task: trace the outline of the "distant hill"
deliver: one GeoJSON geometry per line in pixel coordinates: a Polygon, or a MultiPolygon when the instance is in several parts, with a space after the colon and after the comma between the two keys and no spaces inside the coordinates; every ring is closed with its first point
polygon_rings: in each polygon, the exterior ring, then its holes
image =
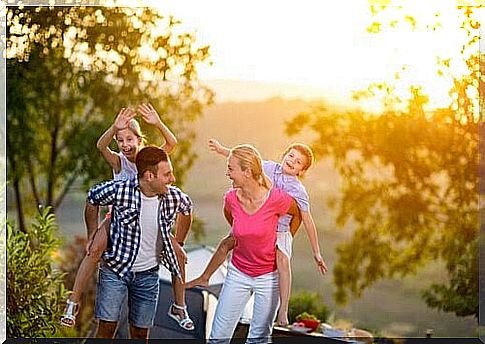
{"type": "MultiPolygon", "coordinates": [[[[212,194],[226,184],[225,179],[225,160],[209,150],[207,144],[209,138],[216,138],[223,144],[230,147],[242,143],[251,143],[260,151],[264,159],[279,161],[284,150],[290,143],[298,141],[310,144],[313,135],[309,132],[290,138],[285,135],[285,123],[301,111],[305,111],[322,103],[299,100],[286,100],[279,98],[274,98],[261,102],[223,103],[212,106],[205,111],[204,115],[195,125],[197,132],[197,138],[195,142],[195,151],[199,154],[194,166],[189,173],[185,187],[192,189],[196,194],[205,195],[212,194]]],[[[329,192],[322,184],[327,184],[336,192],[334,179],[338,176],[326,160],[321,160],[308,172],[303,184],[312,185],[312,190],[316,195],[318,190],[329,192]],[[314,183],[318,185],[317,189],[313,188],[314,183]]]]}
{"type": "MultiPolygon", "coordinates": [[[[225,159],[208,150],[207,142],[211,138],[215,138],[228,147],[243,143],[253,144],[260,152],[264,159],[280,161],[285,148],[291,143],[297,141],[309,144],[313,134],[309,132],[290,138],[285,135],[285,123],[301,111],[306,111],[315,106],[323,104],[321,102],[298,100],[287,100],[280,98],[274,98],[259,102],[236,102],[217,104],[207,109],[202,117],[195,125],[197,136],[194,146],[198,157],[192,168],[188,173],[184,187],[195,200],[214,202],[220,208],[222,196],[230,184],[225,176],[226,164],[225,159]]],[[[315,219],[322,221],[333,228],[333,221],[330,221],[325,204],[329,196],[335,196],[338,191],[338,176],[328,160],[322,158],[308,172],[303,181],[307,188],[311,198],[315,219]]],[[[222,217],[211,217],[204,219],[210,228],[222,226],[226,228],[222,217]]]]}
{"type": "MultiPolygon", "coordinates": [[[[315,101],[291,100],[272,98],[265,101],[220,103],[208,108],[201,119],[196,124],[197,138],[193,145],[199,157],[188,174],[184,187],[194,200],[196,214],[205,222],[207,235],[203,242],[214,246],[229,229],[222,216],[222,196],[230,184],[225,176],[226,163],[224,159],[209,151],[207,144],[209,138],[214,137],[227,147],[242,143],[250,143],[256,146],[264,158],[279,161],[284,148],[293,141],[300,141],[311,144],[313,132],[307,132],[292,138],[285,136],[285,122],[300,112],[309,110],[320,103],[315,101]]],[[[367,290],[361,299],[352,301],[345,307],[335,307],[332,297],[334,287],[331,272],[322,279],[316,272],[313,263],[306,233],[301,229],[295,239],[292,266],[294,277],[293,292],[303,289],[317,292],[324,297],[324,301],[334,310],[337,318],[343,317],[352,320],[355,326],[361,326],[381,333],[402,336],[423,336],[427,328],[433,328],[436,336],[473,336],[476,328],[476,321],[472,318],[459,318],[451,314],[438,312],[427,307],[421,297],[421,290],[429,285],[431,281],[442,280],[444,268],[440,262],[432,263],[415,276],[411,276],[400,280],[383,280],[367,290]]],[[[326,205],[329,198],[338,198],[340,179],[329,158],[322,157],[307,174],[303,181],[310,195],[312,211],[319,233],[320,245],[331,271],[335,262],[336,256],[335,247],[352,235],[352,223],[343,230],[335,226],[335,212],[326,205]]]]}
{"type": "Polygon", "coordinates": [[[315,100],[324,100],[329,103],[336,104],[349,104],[351,98],[351,94],[345,86],[339,86],[338,83],[330,85],[312,85],[305,83],[299,83],[295,80],[289,81],[285,83],[281,82],[268,82],[252,80],[211,79],[203,82],[216,93],[216,102],[221,103],[236,102],[241,103],[249,101],[254,102],[263,102],[271,98],[280,97],[286,99],[301,99],[306,101],[315,100]]]}
{"type": "MultiPolygon", "coordinates": [[[[312,211],[319,233],[320,246],[331,271],[323,278],[319,276],[313,264],[306,234],[302,228],[294,240],[294,254],[292,258],[293,282],[293,292],[304,290],[318,292],[337,318],[349,319],[356,327],[366,328],[375,333],[392,334],[399,336],[423,336],[427,328],[433,328],[436,337],[476,336],[476,321],[472,318],[459,318],[453,315],[429,309],[421,298],[421,290],[434,281],[444,280],[442,262],[433,262],[416,275],[397,280],[383,280],[366,290],[361,299],[351,301],[347,306],[337,308],[332,298],[334,290],[332,271],[336,258],[336,246],[350,237],[352,233],[352,222],[344,229],[335,227],[335,212],[326,205],[331,197],[339,197],[339,177],[328,158],[322,157],[308,173],[303,182],[310,195],[312,211]]],[[[207,144],[209,138],[214,137],[229,147],[243,142],[254,144],[265,158],[279,161],[284,148],[293,141],[311,142],[312,132],[305,132],[294,138],[289,138],[284,134],[285,122],[301,111],[306,111],[319,104],[310,101],[274,98],[263,101],[219,103],[205,110],[203,117],[193,124],[198,136],[193,143],[198,158],[188,174],[183,188],[194,201],[196,215],[205,222],[206,236],[203,240],[204,244],[215,245],[229,229],[222,216],[222,196],[230,185],[225,175],[226,160],[209,151],[207,144]]],[[[86,194],[71,191],[57,213],[61,232],[67,239],[72,238],[74,234],[85,235],[82,211],[86,194]]]]}

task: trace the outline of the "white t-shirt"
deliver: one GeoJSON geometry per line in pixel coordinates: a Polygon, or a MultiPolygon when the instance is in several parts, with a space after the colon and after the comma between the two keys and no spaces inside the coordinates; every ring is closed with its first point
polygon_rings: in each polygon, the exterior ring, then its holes
{"type": "Polygon", "coordinates": [[[157,216],[159,201],[158,196],[148,197],[141,192],[141,208],[139,222],[140,220],[140,229],[141,231],[140,244],[136,259],[132,267],[133,272],[145,271],[159,264],[159,260],[158,259],[161,246],[161,242],[159,239],[159,234],[157,216]]]}

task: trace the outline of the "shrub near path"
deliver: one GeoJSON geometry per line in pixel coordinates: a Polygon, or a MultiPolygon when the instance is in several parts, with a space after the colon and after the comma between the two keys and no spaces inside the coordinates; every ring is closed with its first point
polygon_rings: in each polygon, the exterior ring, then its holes
{"type": "Polygon", "coordinates": [[[54,337],[59,328],[59,320],[62,309],[61,303],[67,295],[63,283],[63,274],[52,267],[61,241],[57,237],[57,226],[55,222],[55,215],[50,212],[50,208],[40,209],[33,223],[23,233],[11,222],[7,223],[7,307],[7,338],[48,337],[54,337]]]}

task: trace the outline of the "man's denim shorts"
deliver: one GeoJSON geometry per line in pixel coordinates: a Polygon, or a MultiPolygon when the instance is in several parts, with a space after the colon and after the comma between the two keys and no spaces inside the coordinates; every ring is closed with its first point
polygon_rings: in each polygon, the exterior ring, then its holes
{"type": "Polygon", "coordinates": [[[101,262],[100,266],[95,307],[95,317],[105,321],[116,322],[120,320],[122,308],[126,303],[125,300],[128,296],[129,314],[128,318],[130,325],[140,328],[152,328],[156,309],[159,291],[159,283],[158,266],[142,272],[129,272],[122,278],[112,271],[105,263],[101,262]]]}

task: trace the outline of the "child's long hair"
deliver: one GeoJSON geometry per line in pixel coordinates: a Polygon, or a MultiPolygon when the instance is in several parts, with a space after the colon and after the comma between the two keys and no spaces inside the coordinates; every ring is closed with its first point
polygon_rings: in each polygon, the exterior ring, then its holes
{"type": "Polygon", "coordinates": [[[268,177],[264,174],[262,166],[262,161],[261,156],[257,149],[251,145],[247,144],[243,144],[235,146],[231,149],[230,154],[231,155],[238,159],[240,167],[244,171],[250,168],[253,179],[257,181],[259,185],[260,185],[270,190],[272,185],[268,177]]]}

